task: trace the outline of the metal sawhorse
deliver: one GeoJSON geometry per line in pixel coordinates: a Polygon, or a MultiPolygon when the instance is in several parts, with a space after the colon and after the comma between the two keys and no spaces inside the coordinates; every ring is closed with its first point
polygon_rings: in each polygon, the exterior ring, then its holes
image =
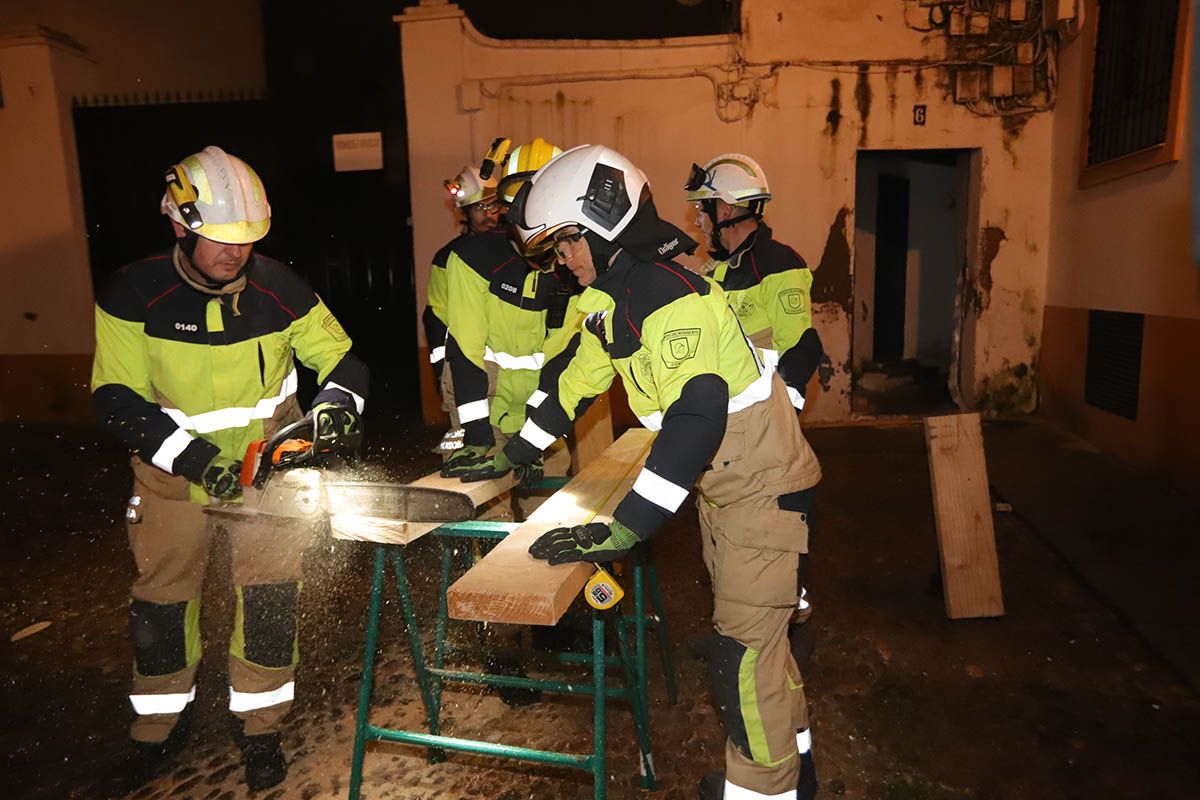
{"type": "MultiPolygon", "coordinates": [[[[606,612],[591,611],[591,653],[555,653],[555,659],[566,664],[591,664],[590,683],[575,683],[444,669],[448,615],[447,595],[455,552],[447,540],[502,540],[518,523],[475,521],[445,524],[431,532],[440,539],[442,558],[433,666],[426,663],[404,563],[403,545],[376,544],[362,677],[357,708],[349,794],[350,800],[359,800],[366,744],[370,741],[389,741],[428,747],[430,762],[443,760],[445,749],[577,768],[593,773],[594,800],[606,800],[606,700],[624,697],[632,707],[641,756],[642,788],[653,789],[657,787],[650,747],[646,669],[646,624],[655,627],[670,703],[676,703],[676,685],[656,571],[646,545],[634,550],[632,601],[633,615],[624,616],[619,606],[606,612]],[[444,681],[540,690],[547,692],[593,696],[593,753],[581,755],[443,736],[440,731],[441,695],[444,681]],[[428,733],[384,728],[369,723],[384,575],[389,557],[392,563],[414,665],[429,728],[428,733]],[[609,686],[604,675],[608,666],[622,666],[625,686],[609,686]],[[605,625],[614,630],[619,656],[605,656],[605,625]],[[648,589],[654,614],[646,615],[645,594],[648,589]],[[635,644],[631,656],[627,629],[633,628],[635,644]]],[[[544,479],[542,488],[557,488],[562,484],[554,479],[544,479]]],[[[469,563],[472,548],[461,548],[469,563]]]]}

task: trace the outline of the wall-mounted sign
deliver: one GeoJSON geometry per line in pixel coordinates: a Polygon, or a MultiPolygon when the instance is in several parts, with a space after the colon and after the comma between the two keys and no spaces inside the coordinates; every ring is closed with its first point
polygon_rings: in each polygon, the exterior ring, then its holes
{"type": "Polygon", "coordinates": [[[381,132],[369,132],[335,134],[332,138],[335,172],[378,170],[383,169],[382,143],[381,132]]]}
{"type": "Polygon", "coordinates": [[[913,124],[916,126],[925,126],[926,122],[926,104],[917,104],[913,106],[913,124]]]}

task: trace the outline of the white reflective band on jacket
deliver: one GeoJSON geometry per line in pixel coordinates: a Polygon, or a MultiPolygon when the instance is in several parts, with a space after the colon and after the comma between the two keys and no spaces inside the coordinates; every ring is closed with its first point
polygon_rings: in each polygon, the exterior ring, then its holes
{"type": "Polygon", "coordinates": [[[321,389],[334,389],[339,390],[348,394],[352,397],[354,403],[357,410],[361,415],[365,406],[365,399],[354,391],[335,382],[329,381],[321,389]]]}
{"type": "Polygon", "coordinates": [[[689,493],[689,489],[678,485],[643,467],[631,489],[646,500],[674,514],[686,499],[689,493]]]}
{"type": "Polygon", "coordinates": [[[796,789],[790,789],[784,792],[776,794],[765,794],[737,786],[726,779],[724,787],[724,800],[794,800],[797,795],[796,789]]]}
{"type": "Polygon", "coordinates": [[[534,408],[539,408],[543,401],[548,397],[547,393],[537,388],[530,396],[526,404],[534,408]]]}
{"type": "Polygon", "coordinates": [[[494,362],[503,369],[516,370],[541,370],[544,363],[544,353],[539,353],[523,356],[517,356],[502,352],[496,352],[487,346],[484,356],[485,360],[494,362]]]}
{"type": "MultiPolygon", "coordinates": [[[[771,385],[775,369],[774,364],[769,363],[762,365],[763,369],[759,377],[728,402],[727,413],[731,415],[761,401],[768,399],[771,394],[771,385]]],[[[658,411],[651,415],[638,417],[644,427],[652,431],[657,431],[661,429],[663,420],[663,412],[658,411]]]]}
{"type": "Polygon", "coordinates": [[[195,438],[182,429],[177,429],[169,436],[163,442],[151,457],[151,462],[156,466],[169,473],[174,474],[173,465],[175,459],[195,438]]]}
{"type": "MultiPolygon", "coordinates": [[[[765,348],[759,349],[764,363],[776,370],[780,359],[780,355],[777,350],[765,348]]],[[[789,398],[793,406],[798,410],[802,410],[806,400],[800,395],[799,391],[788,384],[786,388],[789,398]]]]}
{"type": "MultiPolygon", "coordinates": [[[[177,408],[163,408],[181,429],[195,431],[202,434],[224,429],[245,427],[254,419],[269,419],[281,404],[296,393],[298,382],[297,370],[293,369],[283,382],[279,392],[276,396],[259,400],[254,407],[232,407],[220,409],[189,416],[177,408]]],[[[356,403],[362,399],[355,396],[356,403]]]]}
{"type": "Polygon", "coordinates": [[[430,363],[435,364],[445,359],[446,353],[446,347],[442,345],[431,349],[429,357],[430,363]]]}
{"type": "Polygon", "coordinates": [[[540,450],[544,450],[551,446],[555,441],[555,437],[536,424],[532,419],[527,418],[519,434],[521,438],[540,450]]]}
{"type": "Polygon", "coordinates": [[[233,712],[247,712],[269,707],[292,701],[294,697],[295,681],[290,681],[274,690],[259,692],[237,692],[231,686],[229,708],[233,712]]]}
{"type": "Polygon", "coordinates": [[[186,693],[128,695],[137,715],[174,714],[182,712],[188,703],[194,700],[196,695],[195,685],[186,693]]]}
{"type": "Polygon", "coordinates": [[[457,406],[460,423],[467,423],[482,419],[488,418],[489,414],[489,405],[487,399],[482,399],[457,406]]]}

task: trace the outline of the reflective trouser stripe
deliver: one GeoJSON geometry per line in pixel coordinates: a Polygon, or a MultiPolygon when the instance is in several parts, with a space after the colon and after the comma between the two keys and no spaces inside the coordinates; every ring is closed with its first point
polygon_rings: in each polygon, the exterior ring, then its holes
{"type": "Polygon", "coordinates": [[[554,443],[556,437],[547,432],[535,423],[531,419],[527,419],[522,428],[519,435],[528,442],[539,450],[544,450],[554,443]]]}
{"type": "Polygon", "coordinates": [[[206,433],[224,429],[246,427],[253,419],[269,419],[279,406],[296,392],[298,384],[298,372],[294,369],[283,381],[278,394],[273,397],[261,399],[252,407],[232,407],[215,410],[189,416],[177,408],[164,408],[165,412],[183,429],[206,433]]]}
{"type": "Polygon", "coordinates": [[[174,714],[182,712],[188,703],[194,700],[196,695],[195,685],[186,693],[128,695],[137,715],[168,714],[174,714]]]}
{"type": "Polygon", "coordinates": [[[361,415],[365,406],[365,398],[348,388],[334,382],[330,381],[322,388],[329,389],[336,389],[344,392],[350,395],[353,399],[357,410],[361,415]]]}
{"type": "Polygon", "coordinates": [[[487,399],[481,399],[457,406],[460,423],[464,424],[478,420],[485,419],[489,416],[489,405],[487,399]]]}
{"type": "Polygon", "coordinates": [[[263,692],[239,692],[230,687],[230,698],[229,707],[231,712],[247,712],[269,707],[292,701],[294,697],[295,684],[293,680],[276,689],[263,692]]]}
{"type": "Polygon", "coordinates": [[[793,800],[796,796],[796,790],[792,789],[778,794],[766,794],[758,792],[735,785],[727,779],[724,788],[724,800],[793,800]]]}
{"type": "Polygon", "coordinates": [[[446,349],[444,345],[433,348],[430,352],[429,359],[431,364],[435,364],[443,360],[446,355],[446,349]]]}
{"type": "Polygon", "coordinates": [[[631,490],[652,503],[664,509],[670,513],[676,512],[688,496],[689,490],[674,483],[643,467],[631,490]]]}
{"type": "Polygon", "coordinates": [[[151,457],[151,461],[154,465],[167,472],[173,474],[173,462],[194,439],[186,430],[178,429],[168,436],[151,457]]]}
{"type": "Polygon", "coordinates": [[[796,736],[797,748],[798,752],[802,754],[809,752],[812,746],[811,733],[810,729],[805,729],[805,730],[797,732],[796,736]]]}

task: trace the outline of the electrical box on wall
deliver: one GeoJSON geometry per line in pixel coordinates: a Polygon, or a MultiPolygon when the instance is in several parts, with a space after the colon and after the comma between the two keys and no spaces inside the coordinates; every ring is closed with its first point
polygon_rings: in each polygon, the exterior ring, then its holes
{"type": "Polygon", "coordinates": [[[1022,42],[1017,45],[1016,52],[1016,62],[1019,64],[1032,64],[1034,60],[1035,47],[1032,42],[1022,42]]]}
{"type": "Polygon", "coordinates": [[[955,74],[955,101],[961,103],[978,102],[982,99],[983,71],[976,69],[960,69],[955,74]]]}
{"type": "Polygon", "coordinates": [[[1035,74],[1033,65],[1018,65],[1013,68],[1012,76],[1013,88],[1013,95],[1020,97],[1027,97],[1035,94],[1036,89],[1035,78],[1035,74]]]}
{"type": "Polygon", "coordinates": [[[991,19],[989,13],[972,13],[967,16],[967,31],[969,35],[976,36],[980,36],[985,35],[989,32],[991,19]]]}
{"type": "Polygon", "coordinates": [[[1009,97],[1013,95],[1013,67],[1006,65],[996,65],[991,68],[990,93],[992,97],[1009,97]]]}
{"type": "Polygon", "coordinates": [[[1043,0],[1043,29],[1047,31],[1056,29],[1060,23],[1070,20],[1075,16],[1075,0],[1043,0]]]}
{"type": "Polygon", "coordinates": [[[1027,0],[1010,0],[1009,11],[1009,19],[1014,22],[1021,22],[1027,19],[1027,0]]]}
{"type": "Polygon", "coordinates": [[[966,16],[962,10],[951,10],[948,26],[948,31],[951,36],[963,36],[966,32],[966,16]]]}

